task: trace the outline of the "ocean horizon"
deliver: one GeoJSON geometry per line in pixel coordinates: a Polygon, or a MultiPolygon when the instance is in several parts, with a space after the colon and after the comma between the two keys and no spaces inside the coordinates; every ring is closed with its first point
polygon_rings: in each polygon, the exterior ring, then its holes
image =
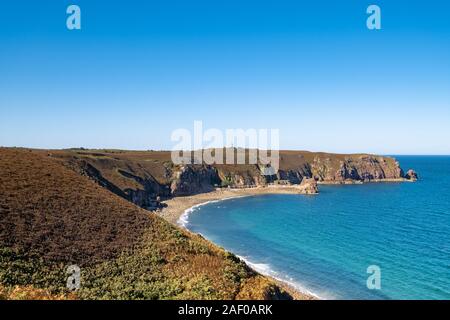
{"type": "Polygon", "coordinates": [[[405,169],[413,168],[419,175],[419,181],[398,183],[387,182],[358,185],[321,185],[319,195],[312,196],[280,194],[273,194],[234,198],[202,204],[187,210],[180,220],[186,228],[203,236],[239,256],[257,271],[288,283],[300,290],[323,299],[450,299],[450,200],[448,196],[450,189],[450,156],[441,155],[431,156],[413,156],[394,156],[405,169]],[[381,274],[381,289],[369,289],[366,284],[370,275],[366,270],[371,266],[379,267],[381,274]]]}

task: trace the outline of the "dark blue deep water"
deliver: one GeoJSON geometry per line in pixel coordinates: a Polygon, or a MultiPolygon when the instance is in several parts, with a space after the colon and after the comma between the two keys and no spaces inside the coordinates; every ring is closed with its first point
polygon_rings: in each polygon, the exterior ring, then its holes
{"type": "Polygon", "coordinates": [[[401,156],[397,157],[404,169],[413,168],[418,172],[420,179],[417,183],[377,183],[360,185],[320,186],[320,194],[316,196],[292,195],[266,195],[226,200],[201,206],[193,210],[189,217],[187,228],[202,235],[247,260],[258,270],[289,282],[304,290],[314,293],[323,298],[336,299],[450,299],[450,157],[401,156]],[[368,289],[366,283],[368,277],[367,268],[372,265],[379,266],[381,273],[381,289],[368,289]]]}

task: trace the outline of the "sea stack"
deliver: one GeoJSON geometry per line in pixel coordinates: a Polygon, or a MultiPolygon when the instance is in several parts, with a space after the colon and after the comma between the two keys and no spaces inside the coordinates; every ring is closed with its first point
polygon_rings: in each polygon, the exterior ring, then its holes
{"type": "Polygon", "coordinates": [[[405,178],[408,180],[412,181],[416,181],[418,180],[418,176],[416,172],[412,169],[409,169],[405,175],[405,178]]]}

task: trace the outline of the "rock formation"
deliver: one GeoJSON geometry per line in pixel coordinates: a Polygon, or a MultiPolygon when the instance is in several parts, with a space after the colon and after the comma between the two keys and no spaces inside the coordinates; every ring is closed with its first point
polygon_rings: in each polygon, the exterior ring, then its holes
{"type": "Polygon", "coordinates": [[[405,177],[408,180],[412,181],[416,181],[418,180],[418,176],[416,172],[412,169],[409,169],[406,174],[405,177]]]}
{"type": "Polygon", "coordinates": [[[216,186],[220,186],[221,180],[219,177],[216,169],[210,166],[202,165],[185,165],[180,167],[177,171],[174,171],[170,188],[172,196],[180,196],[212,191],[216,186]]]}
{"type": "Polygon", "coordinates": [[[304,178],[298,186],[297,188],[299,189],[299,193],[304,194],[318,194],[319,192],[318,185],[316,180],[312,178],[304,178]]]}

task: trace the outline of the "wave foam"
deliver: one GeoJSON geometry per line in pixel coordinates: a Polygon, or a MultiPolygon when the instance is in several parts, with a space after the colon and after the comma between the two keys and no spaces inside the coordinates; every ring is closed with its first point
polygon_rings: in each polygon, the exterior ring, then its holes
{"type": "Polygon", "coordinates": [[[256,271],[262,274],[273,278],[288,285],[289,286],[302,293],[307,295],[312,296],[320,300],[329,299],[328,297],[326,298],[318,294],[307,289],[303,286],[297,282],[291,277],[287,276],[288,275],[281,276],[279,272],[275,271],[269,264],[261,263],[256,263],[251,261],[247,258],[242,256],[237,256],[242,260],[248,265],[256,271]]]}
{"type": "MultiPolygon", "coordinates": [[[[280,273],[274,270],[269,264],[261,263],[256,263],[251,261],[247,258],[242,256],[237,256],[253,269],[258,272],[264,275],[269,276],[292,287],[302,293],[308,295],[312,296],[318,299],[329,299],[332,297],[328,295],[320,295],[307,289],[292,278],[286,275],[280,275],[280,273]]],[[[177,224],[182,227],[187,228],[189,221],[189,215],[202,206],[209,204],[231,199],[240,198],[246,196],[234,196],[221,199],[215,200],[206,201],[202,203],[193,206],[185,210],[181,215],[177,221],[177,224]]]]}
{"type": "Polygon", "coordinates": [[[189,222],[189,215],[194,212],[194,211],[200,207],[208,204],[220,202],[226,200],[244,197],[245,196],[233,196],[231,197],[227,197],[222,199],[212,200],[200,203],[189,208],[184,211],[180,216],[177,221],[177,224],[182,227],[187,228],[187,226],[189,222]]]}

